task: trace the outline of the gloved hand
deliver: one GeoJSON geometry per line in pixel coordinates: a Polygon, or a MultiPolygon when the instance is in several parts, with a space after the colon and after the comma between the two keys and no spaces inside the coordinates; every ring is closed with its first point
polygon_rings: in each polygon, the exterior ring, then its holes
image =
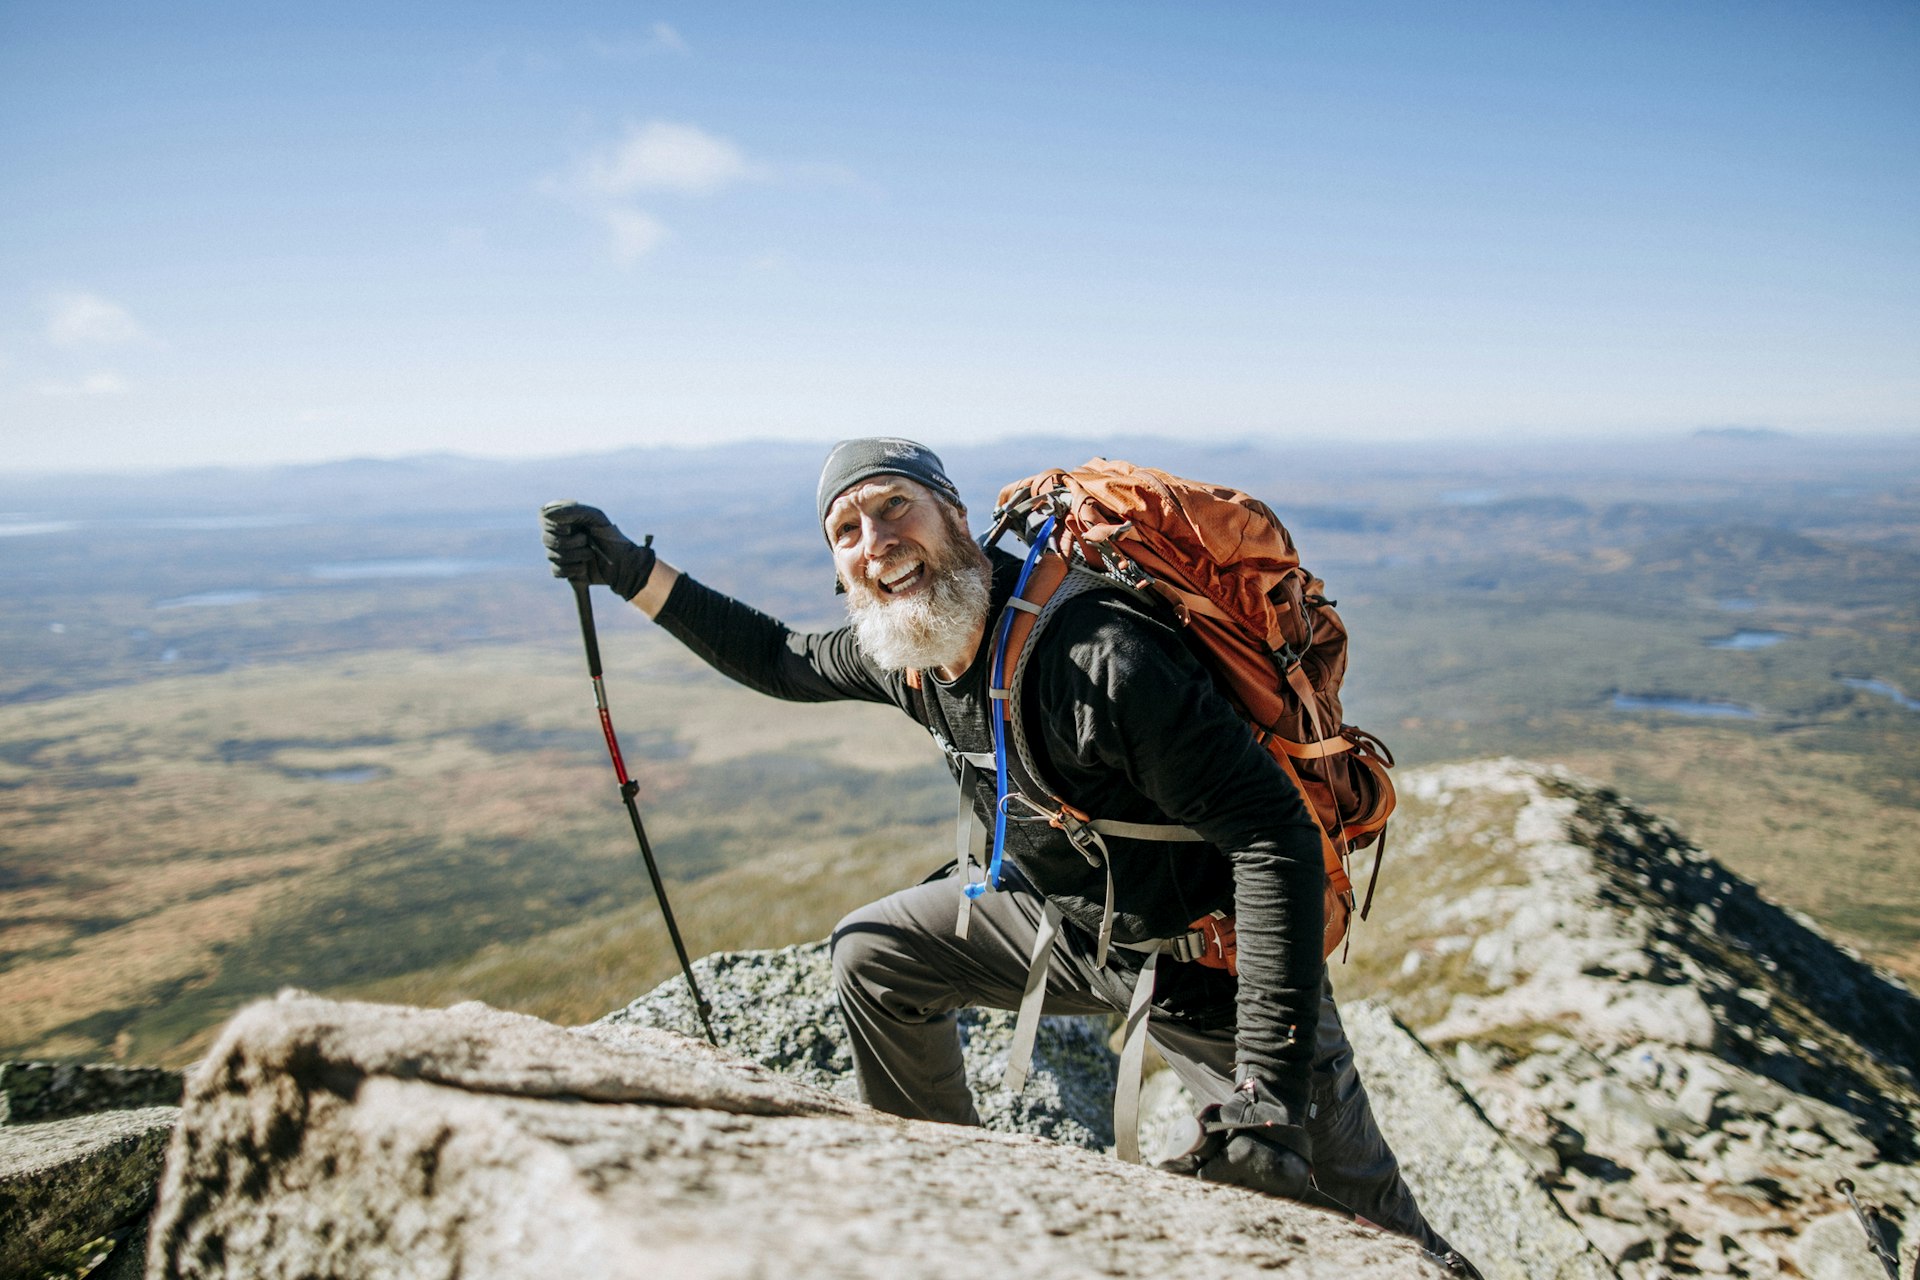
{"type": "Polygon", "coordinates": [[[657,558],[650,545],[637,545],[624,536],[598,508],[569,501],[548,502],[541,510],[543,539],[554,576],[609,586],[624,599],[630,600],[644,588],[657,558]]]}
{"type": "Polygon", "coordinates": [[[1263,1093],[1257,1080],[1249,1077],[1226,1103],[1207,1107],[1198,1118],[1202,1138],[1188,1153],[1160,1165],[1167,1171],[1196,1176],[1205,1181],[1234,1184],[1276,1196],[1300,1200],[1311,1186],[1311,1141],[1304,1128],[1293,1124],[1288,1108],[1263,1093]]]}
{"type": "Polygon", "coordinates": [[[1248,1130],[1233,1134],[1219,1153],[1200,1166],[1197,1176],[1204,1181],[1235,1184],[1275,1196],[1298,1200],[1306,1193],[1311,1183],[1311,1165],[1302,1155],[1261,1130],[1248,1130]]]}

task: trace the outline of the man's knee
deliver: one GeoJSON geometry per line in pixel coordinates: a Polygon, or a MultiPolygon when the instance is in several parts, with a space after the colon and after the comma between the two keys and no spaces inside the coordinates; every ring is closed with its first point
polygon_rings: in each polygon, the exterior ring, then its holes
{"type": "Polygon", "coordinates": [[[863,980],[886,968],[884,961],[896,950],[888,941],[893,928],[882,920],[879,903],[870,903],[846,915],[835,927],[830,937],[832,979],[836,992],[843,992],[863,986],[863,980]]]}

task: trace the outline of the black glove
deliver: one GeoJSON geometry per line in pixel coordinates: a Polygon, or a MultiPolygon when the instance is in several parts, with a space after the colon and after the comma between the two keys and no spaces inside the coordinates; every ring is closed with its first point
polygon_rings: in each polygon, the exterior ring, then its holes
{"type": "Polygon", "coordinates": [[[549,502],[541,511],[543,539],[554,576],[608,586],[629,601],[644,588],[657,559],[650,545],[636,545],[620,532],[599,509],[570,501],[549,502]]]}
{"type": "Polygon", "coordinates": [[[1468,1280],[1485,1280],[1474,1265],[1456,1250],[1450,1249],[1445,1254],[1435,1255],[1430,1252],[1426,1255],[1445,1270],[1455,1275],[1464,1277],[1468,1280]]]}
{"type": "Polygon", "coordinates": [[[1202,1180],[1239,1185],[1271,1195],[1293,1199],[1303,1199],[1311,1186],[1311,1141],[1304,1128],[1294,1124],[1287,1107],[1263,1093],[1256,1079],[1245,1080],[1226,1103],[1207,1107],[1198,1118],[1202,1138],[1190,1151],[1159,1166],[1166,1171],[1196,1176],[1202,1180]]]}

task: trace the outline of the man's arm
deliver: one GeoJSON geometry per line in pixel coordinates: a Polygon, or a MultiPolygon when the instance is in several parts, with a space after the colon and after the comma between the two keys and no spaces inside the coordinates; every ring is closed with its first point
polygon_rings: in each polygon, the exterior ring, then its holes
{"type": "Polygon", "coordinates": [[[656,622],[717,671],[755,690],[790,701],[858,700],[899,703],[889,682],[862,654],[849,627],[823,632],[797,632],[771,616],[708,587],[686,574],[677,574],[652,616],[656,622]]]}
{"type": "Polygon", "coordinates": [[[649,539],[636,545],[597,508],[574,502],[555,502],[542,508],[543,539],[556,576],[607,586],[648,615],[716,669],[753,689],[789,700],[816,701],[843,699],[896,702],[886,681],[859,650],[849,629],[809,634],[795,633],[776,619],[710,589],[657,558],[649,539]]]}
{"type": "Polygon", "coordinates": [[[657,558],[651,573],[638,593],[629,602],[652,619],[657,619],[681,574],[673,565],[657,558]]]}

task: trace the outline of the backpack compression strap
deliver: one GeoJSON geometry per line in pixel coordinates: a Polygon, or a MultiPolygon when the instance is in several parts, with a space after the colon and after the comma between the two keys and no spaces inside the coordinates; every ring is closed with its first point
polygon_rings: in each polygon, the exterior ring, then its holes
{"type": "MultiPolygon", "coordinates": [[[[1134,944],[1122,942],[1113,945],[1146,955],[1130,995],[1115,1085],[1113,1116],[1116,1157],[1130,1163],[1142,1163],[1138,1137],[1140,1099],[1148,1023],[1159,961],[1164,954],[1182,961],[1197,960],[1214,940],[1205,928],[1195,928],[1178,937],[1134,944]]],[[[1002,1084],[1012,1092],[1020,1093],[1028,1077],[1043,1003],[1052,950],[1059,935],[1063,915],[1052,899],[1045,899],[1037,931],[1002,1084]]]]}
{"type": "MultiPolygon", "coordinates": [[[[908,684],[921,703],[925,726],[930,736],[954,769],[958,783],[958,793],[955,824],[955,868],[966,886],[975,885],[974,871],[984,859],[987,836],[986,828],[974,810],[972,796],[980,772],[994,770],[995,758],[991,753],[961,751],[934,724],[928,696],[919,682],[909,679],[908,684]]],[[[956,922],[956,937],[963,941],[968,937],[971,907],[975,894],[963,892],[956,922]]]]}

